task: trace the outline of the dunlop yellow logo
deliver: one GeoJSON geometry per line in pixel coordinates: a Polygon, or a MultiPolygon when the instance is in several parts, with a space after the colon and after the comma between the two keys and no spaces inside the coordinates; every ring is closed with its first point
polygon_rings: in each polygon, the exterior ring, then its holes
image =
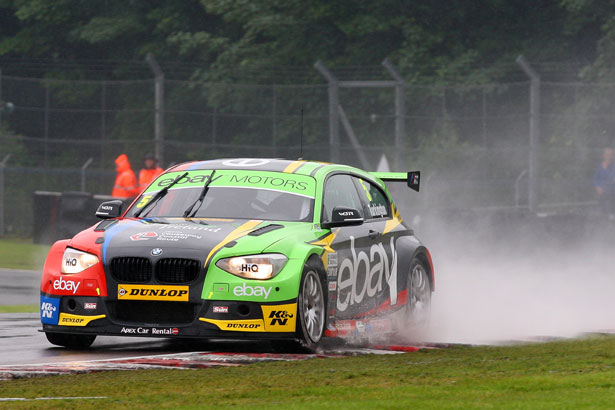
{"type": "Polygon", "coordinates": [[[67,314],[68,313],[60,313],[58,325],[69,326],[77,326],[81,327],[85,326],[94,320],[100,319],[106,317],[106,315],[87,316],[67,314]]]}
{"type": "Polygon", "coordinates": [[[262,319],[242,320],[218,320],[203,318],[199,318],[199,320],[204,322],[211,323],[215,325],[221,330],[230,331],[253,332],[264,332],[265,330],[264,324],[262,319]]]}
{"type": "Polygon", "coordinates": [[[148,300],[171,301],[189,301],[189,286],[172,286],[150,285],[141,285],[119,284],[118,287],[118,300],[148,300]]]}

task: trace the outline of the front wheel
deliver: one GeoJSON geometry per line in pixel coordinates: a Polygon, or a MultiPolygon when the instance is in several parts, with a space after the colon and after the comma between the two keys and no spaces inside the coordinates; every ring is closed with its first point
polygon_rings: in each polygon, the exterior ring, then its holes
{"type": "Polygon", "coordinates": [[[82,335],[72,334],[58,333],[46,332],[45,334],[49,342],[55,345],[75,349],[84,349],[89,347],[96,340],[96,335],[82,335]]]}
{"type": "Polygon", "coordinates": [[[324,272],[315,263],[308,261],[303,270],[298,301],[298,309],[297,336],[302,346],[310,350],[315,350],[319,345],[324,335],[326,320],[326,304],[327,304],[324,281],[324,272]]]}

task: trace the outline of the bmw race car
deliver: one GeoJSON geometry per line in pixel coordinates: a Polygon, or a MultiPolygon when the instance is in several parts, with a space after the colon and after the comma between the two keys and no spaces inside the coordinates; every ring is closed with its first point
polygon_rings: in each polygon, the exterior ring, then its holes
{"type": "Polygon", "coordinates": [[[429,252],[403,221],[383,181],[402,181],[418,192],[420,173],[369,173],[353,167],[316,162],[269,159],[226,159],[179,164],[162,173],[125,211],[121,200],[102,202],[96,214],[102,221],[68,240],[60,240],[51,247],[42,273],[40,311],[43,331],[52,344],[81,349],[92,344],[97,335],[115,335],[178,338],[239,338],[293,340],[312,350],[327,336],[346,337],[367,332],[389,333],[426,323],[434,284],[434,270],[429,252]]]}

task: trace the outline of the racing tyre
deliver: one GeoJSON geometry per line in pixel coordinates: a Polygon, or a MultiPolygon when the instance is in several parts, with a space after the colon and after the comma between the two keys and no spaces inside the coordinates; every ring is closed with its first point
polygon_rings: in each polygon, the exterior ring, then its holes
{"type": "Polygon", "coordinates": [[[297,313],[297,336],[301,345],[312,352],[318,348],[324,336],[324,332],[326,328],[327,308],[327,297],[325,282],[326,284],[324,270],[313,260],[309,260],[304,267],[300,284],[297,313]]]}
{"type": "Polygon", "coordinates": [[[45,334],[49,342],[55,345],[61,346],[74,349],[84,349],[89,347],[96,340],[96,335],[80,335],[72,334],[56,333],[46,332],[45,334]]]}
{"type": "Polygon", "coordinates": [[[429,321],[431,310],[431,287],[427,269],[424,264],[420,259],[416,258],[412,261],[407,281],[408,297],[406,305],[405,314],[406,324],[413,328],[422,329],[426,327],[429,321]]]}

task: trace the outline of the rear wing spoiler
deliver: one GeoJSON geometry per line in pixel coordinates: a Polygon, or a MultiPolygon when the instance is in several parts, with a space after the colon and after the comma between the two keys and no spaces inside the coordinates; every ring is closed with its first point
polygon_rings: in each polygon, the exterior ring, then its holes
{"type": "Polygon", "coordinates": [[[411,172],[370,172],[370,174],[380,179],[385,182],[406,182],[408,187],[409,187],[419,193],[420,185],[420,171],[413,171],[411,172]]]}

